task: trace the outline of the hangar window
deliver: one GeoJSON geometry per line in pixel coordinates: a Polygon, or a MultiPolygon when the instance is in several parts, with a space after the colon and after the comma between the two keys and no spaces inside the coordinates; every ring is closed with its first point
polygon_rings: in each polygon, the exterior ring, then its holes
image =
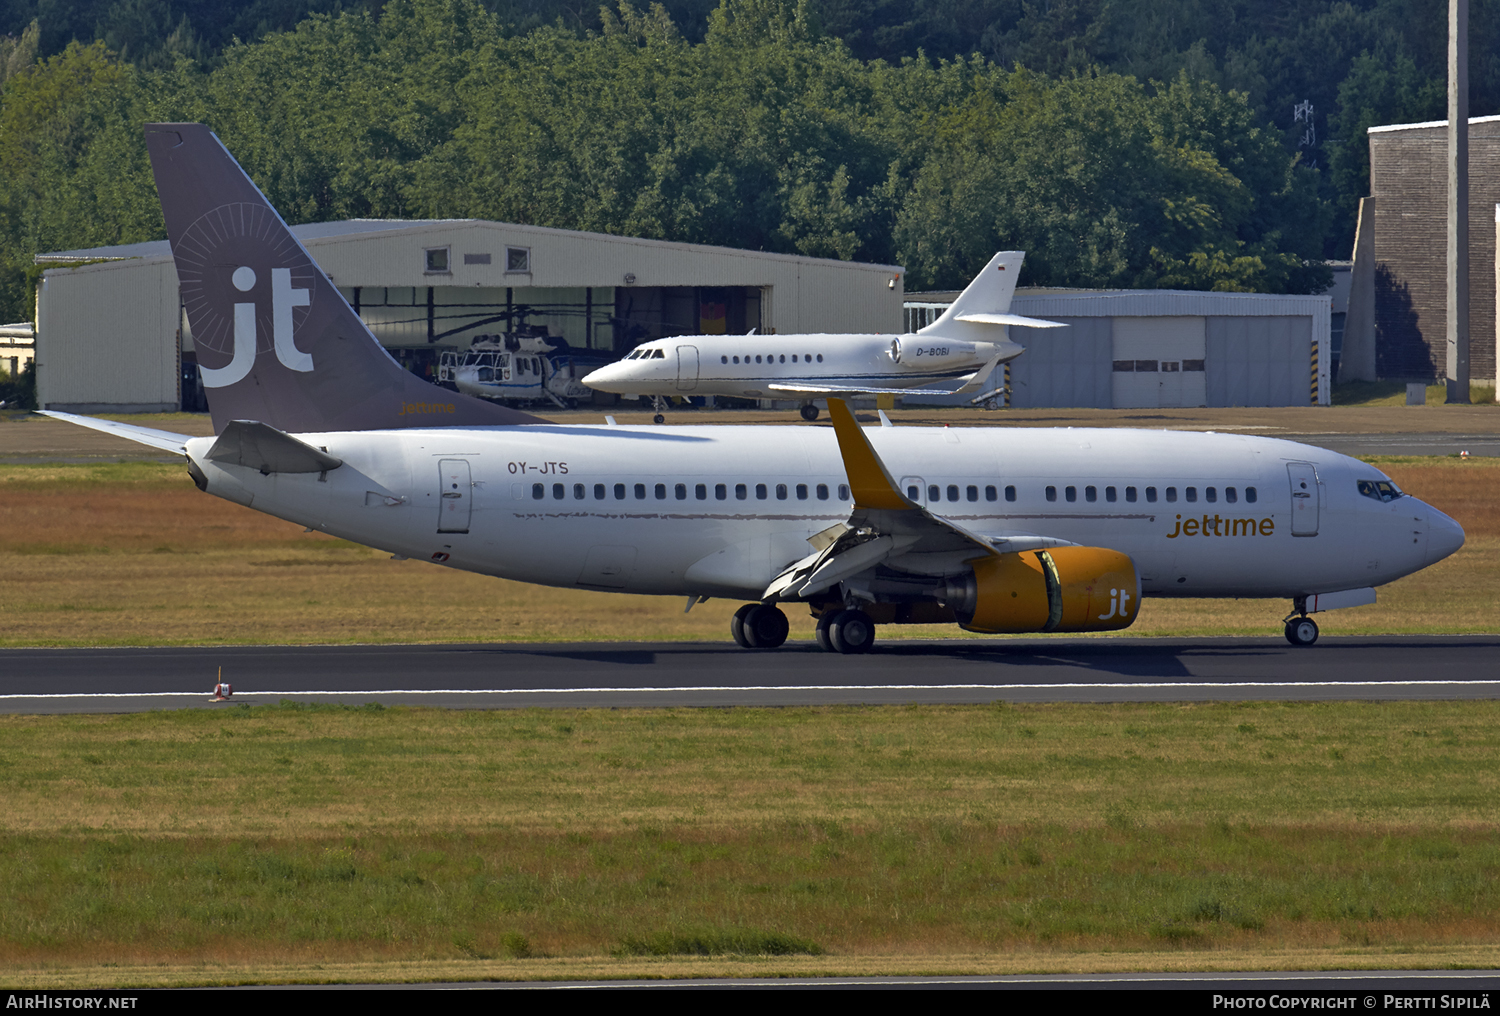
{"type": "Polygon", "coordinates": [[[747,499],[748,493],[747,485],[742,483],[735,485],[735,498],[738,500],[743,500],[747,499]]]}
{"type": "Polygon", "coordinates": [[[665,500],[667,496],[667,489],[665,483],[657,483],[654,487],[654,495],[656,500],[665,500]]]}
{"type": "Polygon", "coordinates": [[[768,494],[767,485],[763,483],[755,485],[755,493],[756,499],[763,500],[767,498],[768,494]]]}
{"type": "Polygon", "coordinates": [[[972,502],[977,502],[979,499],[979,491],[977,485],[968,485],[965,492],[967,501],[972,502]]]}
{"type": "Polygon", "coordinates": [[[850,499],[850,494],[848,486],[843,484],[840,484],[837,489],[837,496],[839,500],[846,501],[850,499]]]}
{"type": "Polygon", "coordinates": [[[727,499],[728,494],[726,485],[722,483],[715,485],[715,499],[721,501],[727,499]]]}
{"type": "Polygon", "coordinates": [[[491,265],[493,256],[489,253],[464,253],[464,265],[491,265]]]}
{"type": "Polygon", "coordinates": [[[1064,493],[1066,502],[1076,502],[1077,498],[1077,491],[1075,486],[1066,486],[1064,493]]]}
{"type": "Polygon", "coordinates": [[[1085,500],[1091,503],[1097,501],[1097,488],[1091,485],[1085,487],[1085,500]]]}
{"type": "Polygon", "coordinates": [[[1054,502],[1057,500],[1057,491],[1055,486],[1049,486],[1045,488],[1045,496],[1047,501],[1054,502]]]}
{"type": "Polygon", "coordinates": [[[1116,488],[1112,486],[1105,487],[1105,500],[1108,502],[1113,503],[1117,501],[1117,493],[1116,488]]]}
{"type": "Polygon", "coordinates": [[[530,248],[521,247],[506,247],[506,273],[531,273],[530,248]]]}
{"type": "Polygon", "coordinates": [[[676,500],[687,500],[687,485],[682,483],[674,484],[674,492],[676,500]]]}
{"type": "Polygon", "coordinates": [[[819,500],[827,500],[829,497],[829,489],[827,484],[818,484],[816,487],[816,495],[819,500]]]}
{"type": "Polygon", "coordinates": [[[604,484],[600,483],[594,485],[594,498],[597,500],[606,500],[606,488],[604,484]]]}
{"type": "Polygon", "coordinates": [[[788,496],[788,489],[786,484],[776,484],[776,498],[779,500],[786,500],[788,496]]]}
{"type": "Polygon", "coordinates": [[[545,485],[541,483],[534,483],[532,489],[532,495],[533,499],[542,500],[545,495],[545,485]]]}
{"type": "Polygon", "coordinates": [[[574,498],[578,500],[583,500],[586,496],[586,492],[585,485],[581,483],[575,483],[573,488],[574,498]]]}
{"type": "Polygon", "coordinates": [[[614,498],[617,500],[622,500],[626,499],[626,485],[623,483],[618,483],[614,485],[614,498]]]}
{"type": "Polygon", "coordinates": [[[797,500],[804,500],[808,499],[809,493],[809,489],[807,484],[797,484],[795,489],[797,500]]]}
{"type": "Polygon", "coordinates": [[[1245,490],[1245,499],[1247,503],[1256,503],[1257,499],[1257,490],[1253,487],[1247,487],[1245,490]]]}
{"type": "Polygon", "coordinates": [[[634,495],[635,499],[641,500],[646,498],[646,485],[643,483],[636,483],[634,486],[634,495]]]}
{"type": "Polygon", "coordinates": [[[565,498],[566,494],[565,484],[560,483],[553,484],[552,493],[553,498],[557,500],[561,500],[565,498]]]}
{"type": "Polygon", "coordinates": [[[425,273],[445,274],[450,272],[449,247],[444,247],[427,249],[424,251],[425,259],[425,273]]]}

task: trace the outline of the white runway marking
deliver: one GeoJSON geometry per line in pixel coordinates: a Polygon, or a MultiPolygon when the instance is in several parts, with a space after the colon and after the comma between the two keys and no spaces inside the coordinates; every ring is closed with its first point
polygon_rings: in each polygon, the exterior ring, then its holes
{"type": "MultiPolygon", "coordinates": [[[[635,694],[701,692],[902,691],[994,691],[1096,690],[1111,691],[1142,690],[1208,690],[1324,688],[1451,688],[1500,687],[1500,680],[1452,680],[1448,681],[1201,682],[977,684],[777,685],[602,687],[495,689],[380,689],[358,690],[276,689],[262,691],[242,690],[237,693],[241,699],[249,695],[332,696],[406,695],[415,696],[466,695],[514,695],[635,694]]],[[[172,698],[211,699],[209,692],[82,692],[70,693],[0,694],[0,700],[43,699],[172,698]]]]}

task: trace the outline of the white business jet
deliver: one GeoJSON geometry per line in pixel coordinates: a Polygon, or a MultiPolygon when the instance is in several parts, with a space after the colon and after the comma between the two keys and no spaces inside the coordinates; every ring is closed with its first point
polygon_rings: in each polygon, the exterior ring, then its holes
{"type": "Polygon", "coordinates": [[[543,585],[687,597],[688,607],[709,597],[745,598],[731,625],[735,640],[748,649],[774,649],[788,637],[787,604],[802,604],[817,618],[818,643],[842,654],[868,651],[879,623],[953,623],[979,633],[1111,631],[1132,625],[1145,597],[1283,597],[1293,602],[1284,633],[1297,646],[1317,640],[1316,612],[1374,602],[1375,588],[1458,551],[1465,537],[1453,519],[1397,489],[1377,468],[1332,452],[1276,439],[1181,432],[860,427],[840,399],[829,399],[832,428],[558,426],[423,384],[392,361],[210,131],[198,124],[149,125],[148,146],[218,436],[198,438],[61,413],[49,414],[182,454],[199,489],[268,514],[406,558],[543,585]]]}
{"type": "Polygon", "coordinates": [[[658,425],[664,421],[663,411],[670,396],[703,395],[802,400],[802,418],[812,422],[819,414],[812,400],[832,396],[891,394],[940,382],[939,392],[953,394],[978,390],[996,366],[1019,355],[1025,348],[1008,340],[1008,325],[1049,328],[1065,325],[1009,313],[1024,252],[999,251],[938,320],[916,332],[896,336],[877,334],[706,335],[670,337],[641,344],[623,359],[585,375],[582,383],[601,392],[652,397],[658,425]]]}

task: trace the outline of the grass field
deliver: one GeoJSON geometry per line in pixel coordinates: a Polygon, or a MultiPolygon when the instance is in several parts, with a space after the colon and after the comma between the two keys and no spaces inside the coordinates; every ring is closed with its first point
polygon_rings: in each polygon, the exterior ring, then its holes
{"type": "Polygon", "coordinates": [[[6,805],[0,836],[0,967],[6,978],[131,977],[210,982],[388,961],[398,976],[572,976],[581,967],[627,975],[660,974],[673,954],[770,954],[800,970],[1051,969],[1073,965],[1161,970],[1193,965],[1493,964],[1500,916],[1499,704],[1466,702],[478,712],[285,705],[113,716],[0,718],[6,805]]]}
{"type": "MultiPolygon", "coordinates": [[[[713,600],[684,615],[681,600],[537,587],[406,561],[314,533],[196,491],[180,466],[140,462],[109,465],[0,465],[0,645],[122,645],[635,639],[725,640],[737,601],[713,600]]],[[[1379,604],[1321,615],[1327,633],[1500,632],[1500,601],[1493,576],[1500,573],[1500,462],[1488,459],[1387,459],[1379,463],[1400,485],[1459,519],[1469,538],[1464,550],[1438,565],[1381,589],[1379,604]]],[[[1285,601],[1147,600],[1129,635],[1279,634],[1285,601]]],[[[890,626],[881,637],[948,637],[964,634],[954,626],[890,626]]],[[[796,608],[789,611],[793,639],[812,639],[812,620],[796,608]]]]}

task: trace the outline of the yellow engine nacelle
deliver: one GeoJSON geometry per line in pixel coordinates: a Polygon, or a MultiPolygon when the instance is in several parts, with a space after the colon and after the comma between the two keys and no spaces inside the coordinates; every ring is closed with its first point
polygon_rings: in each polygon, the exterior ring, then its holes
{"type": "Polygon", "coordinates": [[[1123,630],[1136,620],[1140,600],[1140,582],[1130,557],[1115,550],[1088,547],[1060,547],[1045,551],[1029,551],[984,558],[973,562],[971,575],[949,587],[947,599],[963,629],[984,633],[1071,632],[1123,630]]]}

